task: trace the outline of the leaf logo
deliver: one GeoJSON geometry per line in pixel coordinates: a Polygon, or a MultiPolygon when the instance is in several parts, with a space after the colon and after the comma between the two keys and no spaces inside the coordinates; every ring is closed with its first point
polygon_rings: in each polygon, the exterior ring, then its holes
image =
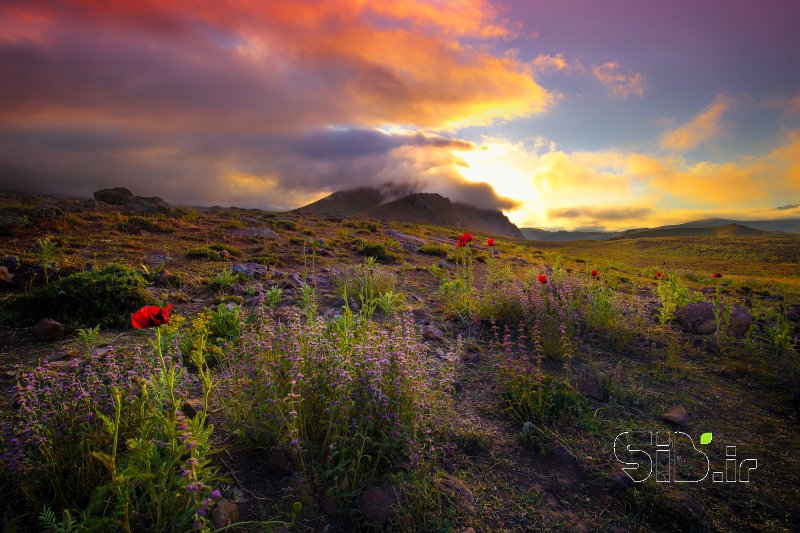
{"type": "Polygon", "coordinates": [[[705,445],[709,444],[712,440],[712,433],[710,432],[706,432],[708,433],[703,433],[700,437],[700,443],[701,445],[705,445]]]}

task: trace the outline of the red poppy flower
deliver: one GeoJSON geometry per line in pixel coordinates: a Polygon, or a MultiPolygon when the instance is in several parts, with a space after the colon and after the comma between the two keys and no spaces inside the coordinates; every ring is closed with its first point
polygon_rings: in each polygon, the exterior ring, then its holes
{"type": "Polygon", "coordinates": [[[547,283],[547,279],[546,275],[542,274],[539,274],[537,277],[537,281],[541,284],[545,284],[547,283]]]}
{"type": "Polygon", "coordinates": [[[466,245],[466,243],[463,238],[464,237],[459,237],[456,244],[457,247],[462,247],[466,245]]]}
{"type": "Polygon", "coordinates": [[[473,235],[471,233],[465,232],[462,236],[462,237],[465,241],[466,242],[472,242],[474,239],[473,235]]]}
{"type": "Polygon", "coordinates": [[[660,272],[656,272],[655,276],[656,278],[660,278],[662,277],[662,273],[660,272]]]}
{"type": "Polygon", "coordinates": [[[492,238],[488,239],[486,243],[488,245],[486,246],[492,247],[496,245],[495,239],[490,239],[492,238]]]}
{"type": "Polygon", "coordinates": [[[600,276],[599,275],[599,271],[597,269],[593,269],[591,272],[591,276],[594,277],[600,276]]]}
{"type": "Polygon", "coordinates": [[[170,304],[163,308],[156,306],[145,306],[132,315],[131,321],[134,328],[140,329],[144,329],[152,327],[156,327],[169,323],[169,314],[172,304],[170,304]]]}
{"type": "Polygon", "coordinates": [[[721,278],[722,276],[722,274],[718,272],[717,272],[712,275],[713,278],[721,278]]]}

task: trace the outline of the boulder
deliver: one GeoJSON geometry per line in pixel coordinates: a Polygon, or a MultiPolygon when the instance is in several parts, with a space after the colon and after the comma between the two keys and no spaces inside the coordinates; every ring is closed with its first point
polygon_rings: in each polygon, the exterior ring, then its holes
{"type": "Polygon", "coordinates": [[[158,197],[146,197],[136,196],[125,204],[128,209],[136,213],[143,213],[166,212],[170,210],[171,206],[164,200],[158,197]]]}
{"type": "Polygon", "coordinates": [[[423,327],[422,335],[425,340],[434,341],[438,341],[443,339],[443,334],[438,328],[431,324],[428,324],[423,327]]]}
{"type": "Polygon", "coordinates": [[[373,487],[366,490],[360,495],[358,506],[360,512],[363,517],[368,523],[381,527],[387,525],[396,516],[397,512],[396,505],[401,501],[401,493],[399,487],[392,485],[387,486],[373,487]]]}
{"type": "MultiPolygon", "coordinates": [[[[699,302],[685,305],[677,311],[676,316],[677,321],[685,332],[696,334],[711,334],[716,332],[717,326],[714,314],[714,305],[710,302],[699,302]]],[[[741,337],[746,333],[752,323],[752,318],[747,310],[735,304],[731,312],[730,321],[727,333],[736,337],[741,337]]]]}
{"type": "Polygon", "coordinates": [[[606,402],[607,396],[597,378],[591,375],[585,375],[576,381],[576,390],[586,397],[593,399],[599,402],[606,402]]]}
{"type": "Polygon", "coordinates": [[[445,475],[437,481],[438,487],[446,494],[454,499],[458,508],[464,513],[472,515],[476,512],[474,496],[471,491],[461,479],[451,475],[445,475]]]}
{"type": "Polygon", "coordinates": [[[235,523],[239,520],[239,509],[237,504],[229,500],[220,500],[213,509],[211,515],[211,523],[215,529],[220,529],[235,523]]]}
{"type": "Polygon", "coordinates": [[[134,199],[134,195],[127,188],[117,187],[118,188],[102,189],[94,192],[94,196],[95,200],[110,204],[119,205],[125,205],[134,199]]]}
{"type": "Polygon", "coordinates": [[[668,411],[662,415],[662,419],[667,422],[674,424],[681,427],[689,427],[689,422],[688,413],[684,406],[678,405],[668,411]]]}
{"type": "Polygon", "coordinates": [[[35,337],[41,340],[51,340],[64,336],[64,327],[61,323],[49,318],[45,318],[38,321],[32,328],[32,332],[35,337]]]}

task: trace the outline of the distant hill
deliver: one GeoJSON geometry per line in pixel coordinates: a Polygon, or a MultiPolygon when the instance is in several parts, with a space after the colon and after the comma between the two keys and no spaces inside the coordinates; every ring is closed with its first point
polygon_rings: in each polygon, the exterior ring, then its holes
{"type": "Polygon", "coordinates": [[[756,229],[736,223],[730,223],[725,225],[710,227],[662,227],[640,230],[627,231],[612,237],[608,240],[614,240],[638,238],[679,237],[734,237],[757,236],[767,234],[769,232],[756,229]]]}
{"type": "Polygon", "coordinates": [[[711,219],[692,221],[680,224],[660,226],[653,228],[639,228],[616,232],[590,231],[550,231],[537,228],[520,228],[526,239],[550,242],[562,242],[578,240],[599,240],[685,236],[708,237],[752,236],[775,232],[800,233],[800,218],[787,219],[747,221],[740,221],[729,219],[711,219]]]}
{"type": "Polygon", "coordinates": [[[620,232],[584,231],[568,231],[564,230],[556,231],[550,231],[537,228],[519,228],[526,239],[550,242],[562,242],[578,240],[606,240],[613,236],[618,235],[620,232]]]}
{"type": "Polygon", "coordinates": [[[482,209],[466,204],[452,202],[447,198],[435,193],[417,193],[408,195],[389,202],[383,192],[374,188],[361,188],[336,192],[318,201],[295,210],[296,213],[304,215],[358,217],[379,220],[388,220],[422,224],[444,226],[483,232],[491,234],[522,239],[526,237],[500,210],[482,209]]]}
{"type": "Polygon", "coordinates": [[[800,233],[800,218],[794,218],[790,219],[766,220],[745,221],[741,221],[729,219],[708,219],[688,222],[682,224],[662,226],[660,228],[666,229],[679,228],[697,228],[704,227],[708,228],[724,226],[734,224],[764,231],[779,231],[793,233],[800,233]]]}

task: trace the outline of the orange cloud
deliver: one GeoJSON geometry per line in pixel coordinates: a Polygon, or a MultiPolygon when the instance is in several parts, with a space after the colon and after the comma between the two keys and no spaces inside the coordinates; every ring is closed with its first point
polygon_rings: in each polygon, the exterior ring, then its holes
{"type": "Polygon", "coordinates": [[[674,129],[663,134],[660,140],[660,144],[663,149],[679,152],[690,150],[719,135],[722,129],[721,125],[722,117],[731,105],[731,100],[726,94],[722,93],[715,98],[714,102],[707,107],[686,123],[674,129]]]}
{"type": "Polygon", "coordinates": [[[527,116],[544,110],[554,98],[534,80],[532,68],[513,54],[495,50],[486,40],[513,37],[517,28],[500,19],[490,3],[480,0],[453,0],[422,2],[378,0],[343,0],[336,2],[307,2],[281,0],[245,5],[234,1],[190,0],[171,2],[77,1],[66,1],[57,8],[47,3],[11,2],[3,8],[2,71],[16,73],[0,81],[0,115],[13,122],[95,119],[145,128],[235,131],[313,127],[335,123],[375,126],[397,124],[441,130],[527,116]],[[20,41],[25,35],[38,35],[37,47],[20,41]],[[25,27],[24,34],[12,33],[14,27],[25,27]],[[24,88],[18,80],[29,80],[24,88]]]}
{"type": "Polygon", "coordinates": [[[645,78],[643,74],[636,72],[631,74],[623,72],[619,64],[615,61],[611,61],[598,65],[592,66],[592,72],[596,79],[605,86],[610,97],[627,98],[631,96],[637,96],[643,99],[645,88],[645,78]]]}

